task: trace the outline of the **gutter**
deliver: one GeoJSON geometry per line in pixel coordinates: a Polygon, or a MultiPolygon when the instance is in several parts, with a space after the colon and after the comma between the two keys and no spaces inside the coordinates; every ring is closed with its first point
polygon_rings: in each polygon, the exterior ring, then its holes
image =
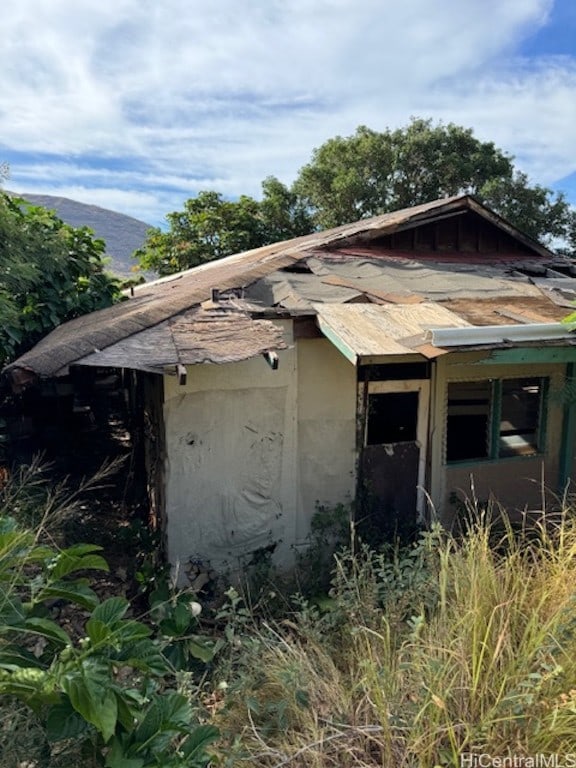
{"type": "Polygon", "coordinates": [[[520,344],[524,342],[566,339],[576,340],[572,331],[576,328],[576,324],[559,322],[561,323],[475,326],[446,328],[431,328],[426,330],[426,338],[436,347],[468,346],[498,344],[509,342],[520,344]]]}

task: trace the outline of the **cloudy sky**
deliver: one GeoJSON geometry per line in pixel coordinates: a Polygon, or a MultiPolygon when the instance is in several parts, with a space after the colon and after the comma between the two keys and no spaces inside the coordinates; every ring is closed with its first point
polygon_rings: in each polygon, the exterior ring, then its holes
{"type": "Polygon", "coordinates": [[[10,163],[9,189],[60,195],[118,210],[156,225],[201,189],[215,189],[232,198],[243,193],[259,196],[261,179],[272,173],[289,184],[315,148],[333,135],[350,135],[360,123],[377,130],[405,125],[412,115],[473,127],[477,136],[509,151],[534,182],[565,190],[576,205],[576,3],[572,0],[2,0],[0,66],[0,160],[10,163]]]}

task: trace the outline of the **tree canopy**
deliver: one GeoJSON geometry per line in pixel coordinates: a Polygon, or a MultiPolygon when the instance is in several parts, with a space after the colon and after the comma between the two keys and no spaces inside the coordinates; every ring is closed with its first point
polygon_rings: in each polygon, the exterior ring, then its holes
{"type": "Polygon", "coordinates": [[[145,246],[135,253],[142,268],[166,275],[235,253],[310,232],[313,225],[305,207],[294,193],[274,177],[268,177],[263,183],[263,198],[260,202],[244,194],[236,201],[225,200],[219,192],[203,191],[196,197],[185,202],[183,211],[167,214],[169,230],[165,232],[158,228],[150,229],[145,246]]]}
{"type": "Polygon", "coordinates": [[[31,347],[44,335],[61,323],[83,314],[108,306],[120,297],[120,287],[117,279],[106,273],[104,259],[105,245],[103,241],[95,238],[87,227],[75,228],[62,222],[55,214],[41,207],[33,206],[0,190],[0,366],[5,364],[31,347]]]}
{"type": "Polygon", "coordinates": [[[310,162],[301,169],[291,189],[271,175],[263,183],[263,197],[261,201],[243,195],[237,202],[226,201],[217,192],[203,192],[185,204],[184,211],[168,214],[169,231],[152,230],[144,247],[137,254],[143,267],[167,274],[243,250],[444,197],[465,193],[474,195],[525,233],[547,244],[556,238],[576,248],[576,214],[563,195],[531,183],[527,175],[515,167],[513,158],[492,143],[479,140],[470,129],[453,124],[435,123],[428,119],[414,118],[405,127],[378,132],[361,125],[352,136],[331,138],[313,152],[310,162]]]}
{"type": "Polygon", "coordinates": [[[527,234],[543,242],[556,238],[569,238],[574,214],[564,197],[538,185],[531,185],[527,175],[516,169],[512,157],[496,147],[493,142],[484,142],[475,137],[473,130],[452,124],[433,124],[431,120],[414,118],[406,127],[379,133],[361,125],[351,137],[334,137],[314,151],[310,162],[302,168],[294,185],[294,191],[306,202],[316,227],[325,228],[454,195],[466,193],[474,195],[527,234]]]}

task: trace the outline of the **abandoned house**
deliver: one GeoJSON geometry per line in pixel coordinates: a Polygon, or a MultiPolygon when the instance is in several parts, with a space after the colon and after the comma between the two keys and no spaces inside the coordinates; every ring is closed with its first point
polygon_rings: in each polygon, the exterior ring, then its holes
{"type": "Polygon", "coordinates": [[[140,286],[126,301],[61,326],[4,371],[15,391],[34,385],[47,395],[71,390],[79,372],[120,370],[133,390],[145,437],[144,461],[151,507],[164,532],[167,559],[174,565],[196,560],[218,569],[237,568],[259,549],[270,548],[279,564],[290,564],[295,548],[305,544],[316,506],[354,503],[355,513],[385,531],[402,532],[437,517],[449,526],[459,512],[453,498],[474,491],[479,499],[495,498],[511,510],[542,508],[542,482],[550,494],[564,493],[574,472],[576,421],[576,340],[562,320],[572,309],[576,286],[574,266],[519,231],[468,195],[437,201],[242,253],[140,286]]]}

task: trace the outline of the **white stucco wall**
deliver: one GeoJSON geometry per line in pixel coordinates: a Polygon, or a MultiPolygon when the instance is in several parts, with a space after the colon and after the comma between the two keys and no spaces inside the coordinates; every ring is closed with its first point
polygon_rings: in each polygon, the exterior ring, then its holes
{"type": "Polygon", "coordinates": [[[310,520],[319,505],[332,505],[353,500],[355,492],[356,472],[356,369],[327,339],[316,338],[297,340],[298,393],[298,448],[299,470],[299,514],[297,528],[297,543],[303,543],[308,535],[310,520]]]}
{"type": "Polygon", "coordinates": [[[263,358],[227,365],[200,365],[188,367],[187,384],[181,387],[174,376],[165,376],[164,418],[166,431],[166,500],[165,511],[167,548],[169,561],[181,569],[181,581],[189,559],[201,561],[220,571],[237,568],[249,560],[254,550],[275,544],[274,559],[281,566],[289,566],[293,560],[294,545],[304,542],[317,502],[334,504],[348,499],[354,494],[356,381],[354,367],[324,339],[292,340],[290,323],[284,323],[286,337],[292,348],[279,353],[279,370],[273,371],[263,358]]]}

